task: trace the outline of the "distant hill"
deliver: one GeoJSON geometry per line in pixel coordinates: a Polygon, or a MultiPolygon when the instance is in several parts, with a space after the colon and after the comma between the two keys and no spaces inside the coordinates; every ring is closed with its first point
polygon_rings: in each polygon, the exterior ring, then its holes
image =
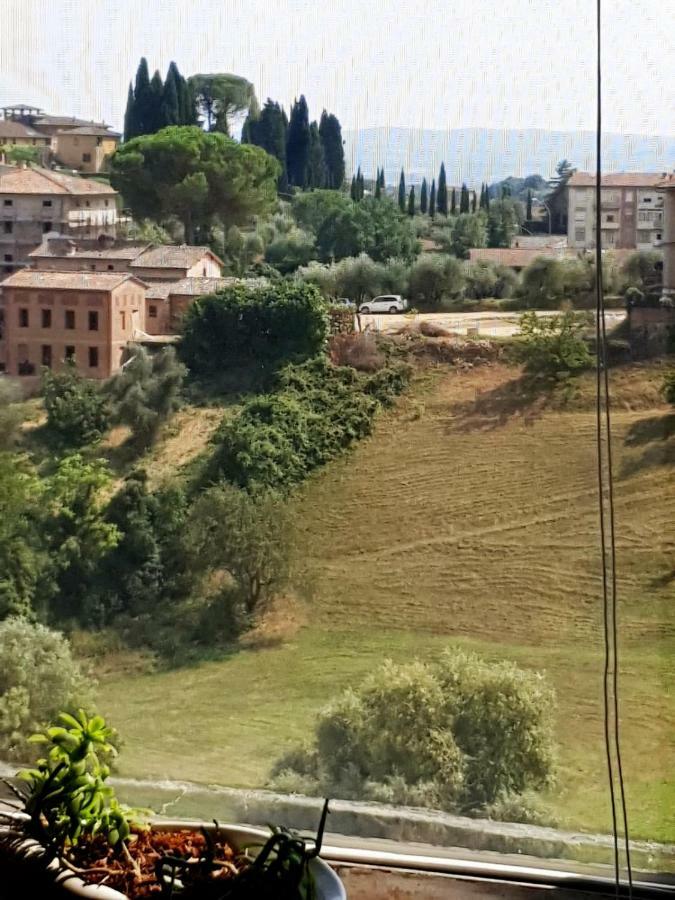
{"type": "MultiPolygon", "coordinates": [[[[465,181],[473,187],[484,181],[494,182],[510,176],[525,176],[536,172],[547,178],[553,173],[557,162],[565,157],[579,170],[593,170],[595,166],[595,133],[588,131],[568,132],[533,129],[523,130],[505,130],[470,128],[443,131],[406,128],[373,127],[344,132],[347,169],[349,174],[360,165],[366,177],[374,176],[377,167],[384,165],[387,184],[397,183],[402,166],[409,184],[420,183],[424,175],[429,179],[437,175],[441,161],[445,162],[449,184],[465,181]]],[[[603,142],[603,170],[608,171],[666,171],[675,168],[675,136],[622,135],[607,133],[603,142]]]]}

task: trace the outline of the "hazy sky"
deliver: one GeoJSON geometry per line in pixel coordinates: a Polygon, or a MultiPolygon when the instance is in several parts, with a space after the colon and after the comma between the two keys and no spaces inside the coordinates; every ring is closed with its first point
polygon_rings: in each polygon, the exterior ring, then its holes
{"type": "MultiPolygon", "coordinates": [[[[171,58],[184,74],[228,70],[251,79],[261,100],[269,96],[286,104],[301,92],[306,95],[313,118],[325,107],[337,114],[345,128],[402,125],[441,129],[467,126],[566,129],[594,129],[595,0],[326,0],[0,0],[0,102],[28,101],[55,113],[97,118],[121,127],[128,83],[142,54],[164,74],[171,58]]],[[[674,0],[604,0],[605,128],[612,131],[663,134],[675,133],[675,29],[669,27],[667,10],[674,0]]]]}

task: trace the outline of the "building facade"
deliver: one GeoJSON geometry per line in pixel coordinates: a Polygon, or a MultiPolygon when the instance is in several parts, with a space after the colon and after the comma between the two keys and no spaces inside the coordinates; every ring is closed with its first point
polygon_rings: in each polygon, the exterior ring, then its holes
{"type": "Polygon", "coordinates": [[[2,281],[2,335],[0,339],[0,369],[13,376],[36,376],[43,366],[58,369],[66,359],[72,359],[83,374],[96,379],[108,378],[120,368],[128,344],[144,322],[146,286],[138,279],[126,273],[73,273],[39,272],[24,268],[2,281]]]}
{"type": "MultiPolygon", "coordinates": [[[[659,246],[663,238],[664,225],[663,212],[663,197],[658,190],[658,185],[663,179],[663,174],[645,173],[619,173],[601,176],[601,209],[600,213],[602,245],[605,249],[627,249],[648,250],[659,246]]],[[[568,246],[577,249],[589,249],[595,247],[595,176],[588,173],[576,172],[567,183],[568,233],[568,246]]]]}
{"type": "Polygon", "coordinates": [[[110,131],[105,127],[92,125],[90,126],[79,126],[71,129],[57,131],[54,136],[53,145],[54,155],[58,163],[64,166],[75,169],[85,174],[94,174],[108,170],[110,158],[117,148],[120,138],[119,134],[110,131]]]}
{"type": "Polygon", "coordinates": [[[0,273],[7,274],[30,263],[29,255],[43,240],[46,233],[54,232],[64,235],[92,237],[102,234],[115,235],[118,216],[117,205],[118,194],[108,185],[75,176],[68,176],[38,167],[21,165],[17,166],[0,166],[0,273]]]}
{"type": "Polygon", "coordinates": [[[51,155],[51,138],[41,133],[19,121],[0,119],[0,162],[7,162],[7,152],[16,147],[27,147],[37,151],[39,163],[45,164],[49,162],[51,155]]]}

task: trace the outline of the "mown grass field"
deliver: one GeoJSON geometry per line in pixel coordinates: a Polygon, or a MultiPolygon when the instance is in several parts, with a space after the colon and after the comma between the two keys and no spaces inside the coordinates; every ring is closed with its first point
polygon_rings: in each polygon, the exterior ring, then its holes
{"type": "MultiPolygon", "coordinates": [[[[514,370],[496,367],[429,375],[394,412],[382,416],[373,435],[351,454],[311,479],[294,501],[303,560],[314,588],[311,600],[292,604],[292,615],[263,642],[217,661],[169,672],[106,675],[100,686],[100,705],[125,737],[122,774],[190,779],[236,786],[261,786],[275,758],[311,732],[315,711],[344,686],[355,683],[383,658],[432,657],[451,644],[467,645],[495,659],[505,657],[546,672],[558,693],[557,726],[560,754],[558,786],[547,798],[561,826],[605,831],[609,822],[602,738],[602,622],[592,380],[583,381],[565,407],[521,395],[514,370]]],[[[633,837],[675,841],[675,617],[672,611],[675,587],[675,420],[659,399],[660,370],[637,368],[616,374],[615,439],[623,748],[633,837]]]]}

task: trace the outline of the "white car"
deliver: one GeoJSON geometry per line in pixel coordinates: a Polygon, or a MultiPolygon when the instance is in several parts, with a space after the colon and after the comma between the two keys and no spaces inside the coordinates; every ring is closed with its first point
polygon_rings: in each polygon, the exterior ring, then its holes
{"type": "Polygon", "coordinates": [[[400,313],[408,310],[408,301],[399,295],[380,295],[360,305],[359,312],[364,314],[385,312],[392,313],[400,313]]]}

